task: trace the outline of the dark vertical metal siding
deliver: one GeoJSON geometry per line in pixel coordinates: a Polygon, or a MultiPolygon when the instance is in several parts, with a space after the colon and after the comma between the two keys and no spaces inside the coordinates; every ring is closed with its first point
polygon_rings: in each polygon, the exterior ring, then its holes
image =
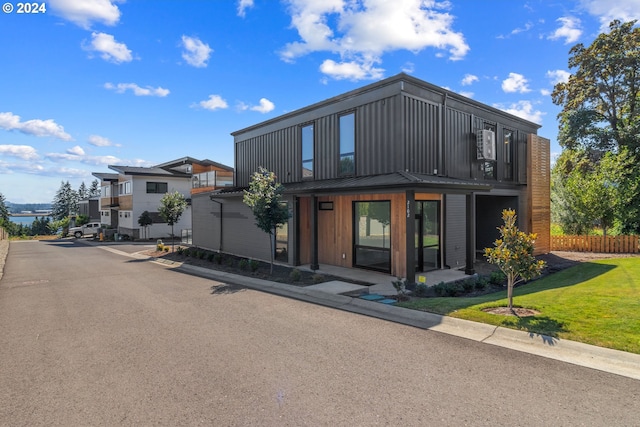
{"type": "Polygon", "coordinates": [[[396,156],[401,150],[402,141],[396,139],[396,130],[399,125],[395,119],[395,112],[399,105],[398,97],[390,97],[367,104],[359,107],[356,113],[356,144],[355,149],[356,171],[357,176],[370,175],[395,172],[396,167],[396,156]]]}
{"type": "Polygon", "coordinates": [[[439,161],[439,105],[422,101],[408,96],[403,97],[404,119],[404,127],[406,146],[406,158],[405,162],[406,168],[413,172],[431,174],[438,169],[439,161]]]}
{"type": "Polygon", "coordinates": [[[326,179],[333,178],[338,176],[339,151],[339,114],[333,114],[321,118],[315,121],[315,152],[314,179],[326,179]]]}
{"type": "Polygon", "coordinates": [[[236,185],[240,187],[248,186],[252,174],[261,166],[276,173],[281,183],[301,181],[300,132],[298,126],[293,126],[236,143],[236,185]]]}
{"type": "Polygon", "coordinates": [[[471,164],[475,158],[471,156],[475,153],[475,138],[471,124],[471,115],[454,109],[447,108],[445,121],[446,123],[446,131],[445,129],[446,140],[444,145],[446,150],[445,157],[447,161],[447,173],[449,177],[463,179],[467,179],[471,178],[471,164]]]}
{"type": "Polygon", "coordinates": [[[445,265],[454,268],[459,268],[465,265],[466,261],[466,195],[445,195],[445,231],[446,241],[444,242],[445,258],[445,265]]]}

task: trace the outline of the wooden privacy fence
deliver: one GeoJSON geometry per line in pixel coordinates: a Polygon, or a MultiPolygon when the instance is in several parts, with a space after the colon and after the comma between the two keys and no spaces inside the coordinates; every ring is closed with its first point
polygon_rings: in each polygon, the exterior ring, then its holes
{"type": "Polygon", "coordinates": [[[639,237],[635,235],[623,235],[619,236],[551,236],[551,251],[595,252],[602,253],[640,253],[639,242],[639,237]]]}
{"type": "Polygon", "coordinates": [[[0,240],[5,240],[9,237],[7,232],[5,228],[0,227],[0,240]]]}

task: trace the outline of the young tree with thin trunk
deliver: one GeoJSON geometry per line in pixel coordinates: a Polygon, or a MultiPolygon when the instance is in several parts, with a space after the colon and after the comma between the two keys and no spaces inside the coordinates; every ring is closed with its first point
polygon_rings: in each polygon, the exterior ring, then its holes
{"type": "Polygon", "coordinates": [[[187,207],[187,203],[183,195],[176,191],[172,193],[166,193],[161,200],[161,205],[158,210],[160,215],[171,227],[172,247],[172,253],[174,249],[174,224],[178,222],[181,216],[187,207]]]}
{"type": "Polygon", "coordinates": [[[260,166],[258,171],[254,173],[250,182],[249,189],[244,191],[243,202],[250,207],[254,215],[257,227],[268,234],[270,239],[270,262],[271,260],[270,275],[273,271],[275,238],[277,229],[288,221],[290,216],[287,206],[281,203],[281,197],[283,190],[283,186],[277,182],[277,178],[275,174],[260,166]]]}
{"type": "Polygon", "coordinates": [[[536,260],[533,255],[535,239],[538,236],[534,233],[526,234],[518,229],[516,223],[517,216],[514,210],[506,209],[502,213],[502,218],[505,224],[498,228],[501,238],[496,240],[493,248],[485,248],[484,254],[489,263],[496,264],[505,275],[507,279],[507,285],[508,305],[509,309],[513,310],[513,289],[516,284],[523,281],[527,281],[541,274],[542,270],[545,266],[545,262],[540,260],[536,260]]]}

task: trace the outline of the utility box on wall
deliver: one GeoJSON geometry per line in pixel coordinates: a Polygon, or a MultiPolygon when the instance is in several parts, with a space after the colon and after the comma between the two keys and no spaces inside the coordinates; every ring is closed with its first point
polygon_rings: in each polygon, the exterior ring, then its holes
{"type": "Polygon", "coordinates": [[[479,130],[476,135],[477,147],[477,160],[489,160],[496,161],[496,155],[495,132],[488,130],[479,130]]]}

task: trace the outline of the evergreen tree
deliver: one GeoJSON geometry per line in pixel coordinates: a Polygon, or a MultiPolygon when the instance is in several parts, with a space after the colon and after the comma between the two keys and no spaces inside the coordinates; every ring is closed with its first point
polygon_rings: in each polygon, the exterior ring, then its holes
{"type": "Polygon", "coordinates": [[[66,183],[63,181],[52,202],[52,216],[54,220],[60,220],[78,211],[78,195],[76,191],[72,189],[68,180],[66,183]]]}
{"type": "Polygon", "coordinates": [[[91,183],[89,190],[89,198],[96,197],[100,196],[101,194],[100,182],[96,179],[94,179],[91,183]]]}
{"type": "Polygon", "coordinates": [[[10,221],[9,217],[9,213],[8,209],[6,205],[5,197],[1,192],[0,195],[0,226],[4,226],[2,225],[10,221]]]}
{"type": "Polygon", "coordinates": [[[87,187],[83,181],[79,187],[78,191],[77,192],[79,201],[80,200],[84,200],[88,199],[89,195],[89,191],[87,187]]]}

